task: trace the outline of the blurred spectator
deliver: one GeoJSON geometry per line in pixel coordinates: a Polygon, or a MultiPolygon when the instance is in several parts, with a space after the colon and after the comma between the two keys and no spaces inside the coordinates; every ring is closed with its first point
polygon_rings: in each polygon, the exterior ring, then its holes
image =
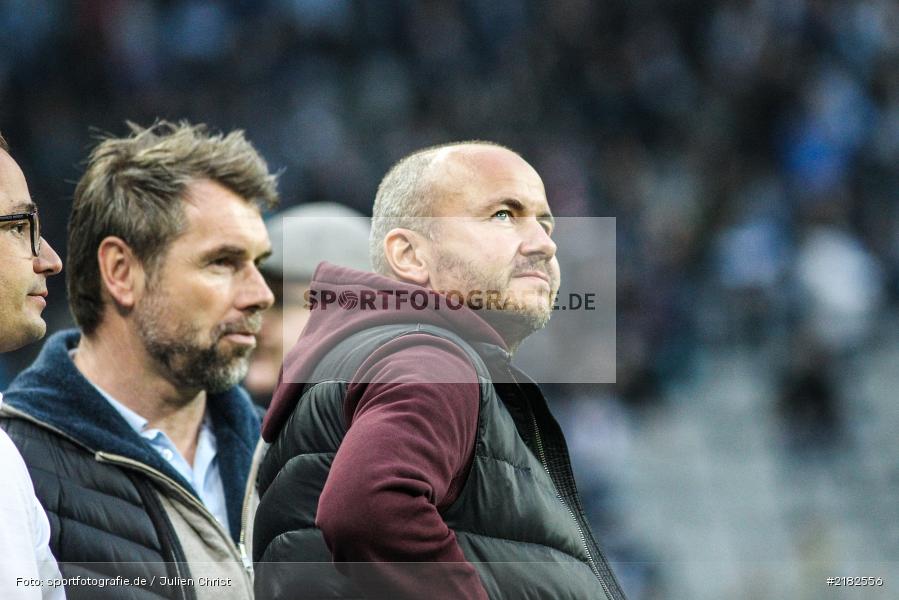
{"type": "Polygon", "coordinates": [[[787,448],[800,454],[831,452],[838,450],[844,434],[843,414],[845,410],[834,377],[834,370],[837,364],[825,345],[816,342],[807,335],[797,335],[792,342],[793,348],[781,381],[777,408],[787,448]]]}
{"type": "Polygon", "coordinates": [[[276,214],[266,222],[273,249],[271,257],[263,264],[262,271],[275,295],[275,304],[265,314],[257,348],[253,355],[244,384],[256,403],[268,407],[284,357],[301,333],[309,316],[305,295],[315,270],[322,261],[363,271],[370,271],[368,243],[370,225],[369,219],[353,210],[335,203],[310,203],[276,214]]]}
{"type": "Polygon", "coordinates": [[[830,226],[814,226],[807,231],[799,249],[795,267],[796,275],[802,294],[802,319],[815,335],[816,341],[832,351],[842,351],[856,348],[869,335],[883,300],[883,275],[878,262],[852,234],[830,226]]]}
{"type": "Polygon", "coordinates": [[[738,194],[729,224],[723,225],[714,242],[713,251],[717,290],[726,302],[726,324],[710,330],[710,335],[717,334],[756,344],[763,342],[786,317],[786,298],[784,292],[788,279],[788,269],[793,255],[784,192],[778,181],[770,176],[750,181],[738,194]]]}

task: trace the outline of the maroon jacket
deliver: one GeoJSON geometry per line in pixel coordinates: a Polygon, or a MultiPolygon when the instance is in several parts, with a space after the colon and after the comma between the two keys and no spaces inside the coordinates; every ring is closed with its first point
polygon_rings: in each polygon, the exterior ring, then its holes
{"type": "MultiPolygon", "coordinates": [[[[451,505],[460,493],[473,458],[478,418],[479,394],[476,372],[464,352],[453,343],[421,333],[404,336],[379,349],[362,364],[347,392],[344,409],[348,430],[336,455],[319,502],[316,522],[336,562],[431,562],[459,563],[430,598],[487,598],[475,569],[467,563],[453,533],[442,520],[440,510],[451,505]]],[[[263,425],[263,438],[272,442],[297,404],[304,383],[320,359],[340,341],[360,330],[384,324],[422,322],[450,329],[470,342],[485,342],[505,348],[504,340],[486,322],[466,306],[451,310],[436,292],[426,292],[444,310],[415,310],[410,302],[384,309],[379,299],[374,310],[345,310],[332,299],[344,293],[343,299],[371,297],[372,291],[387,290],[421,294],[422,287],[324,263],[316,271],[310,289],[314,298],[323,299],[331,292],[331,304],[320,301],[299,339],[285,359],[280,382],[263,425]]],[[[393,587],[413,593],[421,587],[413,575],[399,568],[389,570],[393,587]]]]}

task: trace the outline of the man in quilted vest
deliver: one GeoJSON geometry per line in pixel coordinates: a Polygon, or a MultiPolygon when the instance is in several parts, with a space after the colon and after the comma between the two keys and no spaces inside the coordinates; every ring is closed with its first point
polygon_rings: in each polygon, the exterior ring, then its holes
{"type": "Polygon", "coordinates": [[[129,136],[105,138],[96,145],[75,191],[69,227],[67,278],[70,306],[79,328],[51,335],[35,362],[14,380],[5,395],[0,424],[20,447],[50,521],[50,545],[61,565],[70,598],[206,598],[244,600],[252,595],[250,572],[240,550],[245,522],[241,509],[253,452],[259,436],[259,416],[239,382],[246,372],[264,312],[274,299],[258,267],[272,248],[260,212],[277,204],[276,181],[262,158],[239,130],[222,135],[186,122],[160,122],[148,128],[132,125],[129,136]]]}
{"type": "Polygon", "coordinates": [[[521,341],[548,323],[560,282],[552,215],[540,176],[519,154],[488,142],[466,142],[426,149],[402,159],[383,179],[374,204],[370,252],[374,274],[324,263],[317,269],[309,294],[311,315],[302,336],[285,360],[282,377],[263,427],[263,438],[273,444],[261,462],[257,481],[260,498],[253,537],[257,598],[346,598],[351,597],[456,599],[624,598],[587,524],[574,483],[564,438],[536,383],[508,362],[521,341]],[[334,568],[314,567],[323,561],[334,561],[334,568]]]}

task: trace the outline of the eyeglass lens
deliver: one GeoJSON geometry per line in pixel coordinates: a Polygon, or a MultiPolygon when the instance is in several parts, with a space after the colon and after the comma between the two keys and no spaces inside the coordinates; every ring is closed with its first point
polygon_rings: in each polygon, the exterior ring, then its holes
{"type": "Polygon", "coordinates": [[[31,234],[32,253],[36,258],[40,253],[42,240],[40,228],[39,213],[35,210],[31,220],[32,221],[31,234]]]}

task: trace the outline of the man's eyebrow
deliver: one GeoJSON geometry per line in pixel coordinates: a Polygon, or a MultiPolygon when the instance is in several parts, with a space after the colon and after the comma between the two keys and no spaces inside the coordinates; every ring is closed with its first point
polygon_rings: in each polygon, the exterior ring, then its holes
{"type": "MultiPolygon", "coordinates": [[[[228,244],[217,246],[203,253],[202,257],[204,260],[214,258],[228,258],[226,257],[242,258],[249,255],[248,249],[242,247],[228,244]]],[[[252,260],[256,261],[262,261],[271,256],[272,252],[271,247],[252,260]]]]}
{"type": "Polygon", "coordinates": [[[20,202],[14,205],[11,210],[12,213],[28,213],[33,211],[36,207],[35,203],[30,200],[28,201],[20,202]]]}
{"type": "MultiPolygon", "coordinates": [[[[515,198],[502,198],[494,203],[491,204],[503,204],[518,212],[526,212],[526,208],[522,202],[515,198]]],[[[555,220],[550,212],[545,211],[537,215],[537,219],[547,221],[553,228],[555,224],[555,220]]]]}

